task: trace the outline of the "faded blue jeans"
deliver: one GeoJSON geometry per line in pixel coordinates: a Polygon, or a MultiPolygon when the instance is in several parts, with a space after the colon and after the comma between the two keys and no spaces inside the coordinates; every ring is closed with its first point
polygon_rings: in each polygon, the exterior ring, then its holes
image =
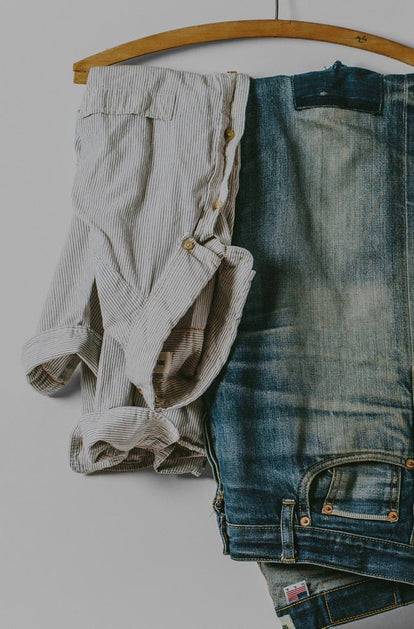
{"type": "Polygon", "coordinates": [[[214,506],[223,543],[223,552],[238,561],[258,561],[267,579],[277,612],[287,629],[323,629],[414,602],[414,446],[413,397],[414,268],[414,74],[382,74],[336,61],[328,69],[289,76],[281,75],[251,79],[244,134],[241,140],[241,163],[232,244],[247,248],[253,255],[256,270],[239,325],[237,336],[225,365],[203,397],[206,407],[205,438],[217,485],[214,506]]]}

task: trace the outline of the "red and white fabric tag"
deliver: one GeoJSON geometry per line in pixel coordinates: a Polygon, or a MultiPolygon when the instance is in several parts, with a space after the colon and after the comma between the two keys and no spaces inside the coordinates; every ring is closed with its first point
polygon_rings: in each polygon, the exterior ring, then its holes
{"type": "Polygon", "coordinates": [[[307,585],[305,581],[301,581],[287,586],[283,588],[287,602],[287,603],[291,603],[299,600],[308,596],[309,596],[309,593],[307,585]]]}

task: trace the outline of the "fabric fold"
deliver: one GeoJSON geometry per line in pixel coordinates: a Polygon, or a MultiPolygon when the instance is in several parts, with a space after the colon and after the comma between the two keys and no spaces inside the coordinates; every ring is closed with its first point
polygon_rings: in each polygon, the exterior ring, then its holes
{"type": "Polygon", "coordinates": [[[141,388],[148,405],[151,409],[176,408],[186,405],[201,395],[218,373],[228,356],[255,271],[252,270],[253,256],[245,249],[224,244],[215,237],[204,246],[194,240],[188,239],[193,245],[191,250],[179,249],[161,280],[144,303],[132,326],[132,330],[126,345],[126,374],[133,383],[141,388]],[[209,307],[204,307],[205,322],[196,322],[197,311],[193,311],[193,319],[190,326],[188,314],[200,295],[204,304],[208,301],[209,307]],[[165,353],[169,358],[168,368],[156,370],[157,360],[162,367],[165,353]],[[191,341],[180,343],[180,339],[191,336],[191,341]],[[188,321],[186,327],[183,320],[184,315],[188,321]],[[216,252],[208,247],[215,246],[216,252]]]}
{"type": "Polygon", "coordinates": [[[69,382],[78,364],[82,361],[96,374],[98,370],[99,355],[103,332],[100,309],[94,279],[94,267],[91,240],[93,236],[89,225],[76,215],[72,215],[57,265],[53,274],[34,335],[26,340],[21,349],[21,359],[28,383],[42,394],[51,395],[69,382]]]}

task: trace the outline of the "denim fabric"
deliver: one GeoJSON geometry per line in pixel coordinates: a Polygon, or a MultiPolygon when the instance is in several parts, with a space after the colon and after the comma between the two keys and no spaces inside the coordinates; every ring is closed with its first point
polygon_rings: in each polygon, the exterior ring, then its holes
{"type": "MultiPolygon", "coordinates": [[[[207,407],[205,434],[209,458],[218,484],[214,501],[224,552],[236,560],[258,561],[261,565],[290,566],[309,568],[309,564],[348,572],[359,584],[339,590],[331,581],[331,620],[323,604],[325,596],[302,599],[291,611],[293,626],[316,629],[339,623],[352,608],[356,618],[414,600],[414,543],[413,338],[414,222],[414,74],[379,74],[363,68],[346,66],[337,60],[329,69],[290,76],[251,78],[241,148],[241,163],[232,244],[247,248],[254,255],[255,274],[228,360],[203,397],[207,407]]],[[[288,611],[279,599],[277,606],[282,616],[288,611]]]]}
{"type": "Polygon", "coordinates": [[[311,565],[283,565],[266,562],[258,562],[259,567],[265,578],[275,609],[283,629],[322,629],[355,621],[414,603],[414,586],[403,583],[369,577],[363,577],[333,569],[311,565]],[[305,581],[307,593],[288,603],[284,593],[284,587],[305,581]]]}

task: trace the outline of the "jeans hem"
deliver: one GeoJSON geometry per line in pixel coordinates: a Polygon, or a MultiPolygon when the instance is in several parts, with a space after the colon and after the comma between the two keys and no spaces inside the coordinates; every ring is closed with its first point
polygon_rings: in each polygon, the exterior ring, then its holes
{"type": "Polygon", "coordinates": [[[275,607],[275,611],[284,626],[284,618],[290,617],[290,625],[287,621],[285,626],[292,627],[292,621],[295,629],[327,629],[331,627],[348,623],[414,603],[414,595],[413,588],[407,584],[392,583],[375,579],[367,579],[320,592],[284,606],[275,607]]]}

